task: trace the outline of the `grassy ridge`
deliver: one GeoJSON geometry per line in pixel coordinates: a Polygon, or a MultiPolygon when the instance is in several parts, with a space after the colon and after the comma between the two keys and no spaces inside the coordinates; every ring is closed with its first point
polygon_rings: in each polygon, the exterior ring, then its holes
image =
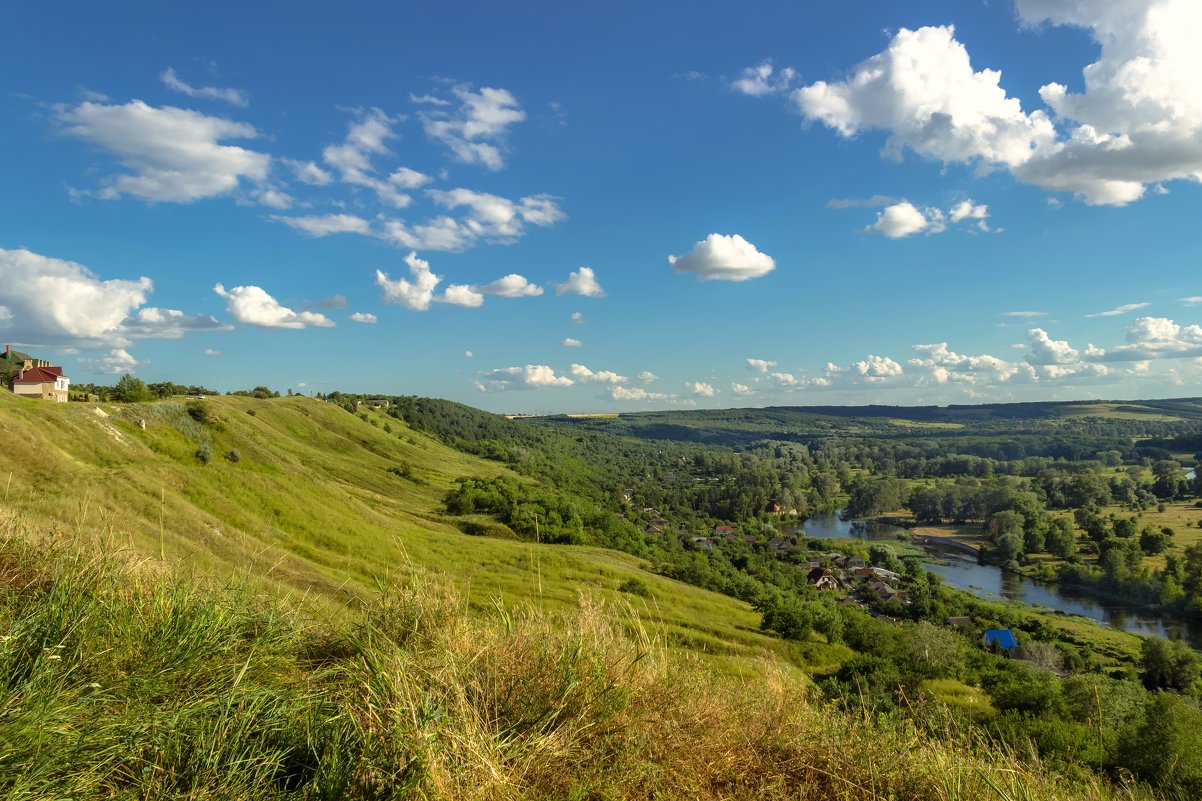
{"type": "Polygon", "coordinates": [[[603,549],[551,546],[466,536],[441,512],[443,495],[458,475],[487,476],[507,473],[502,465],[457,452],[393,419],[367,412],[367,422],[334,406],[301,397],[260,400],[238,397],[208,398],[203,421],[195,421],[181,401],[138,405],[42,404],[0,392],[0,430],[8,444],[0,453],[0,498],[40,535],[83,530],[99,531],[133,552],[161,556],[194,572],[224,575],[240,571],[259,576],[263,591],[299,597],[331,614],[340,614],[348,600],[374,596],[378,583],[400,565],[412,563],[443,572],[454,580],[472,608],[488,610],[497,598],[508,604],[529,599],[548,611],[574,608],[582,592],[609,601],[622,597],[616,587],[635,577],[649,586],[649,598],[637,599],[644,621],[670,644],[711,655],[735,673],[768,652],[802,663],[794,647],[758,632],[758,616],[744,603],[645,572],[639,559],[603,549]],[[208,445],[213,456],[206,465],[197,458],[198,443],[208,445]],[[388,471],[406,464],[414,481],[388,471]],[[240,454],[237,463],[225,458],[234,449],[240,454]]]}
{"type": "Polygon", "coordinates": [[[544,611],[535,604],[499,605],[488,615],[471,615],[451,583],[418,570],[398,571],[375,599],[353,605],[350,618],[315,620],[295,605],[263,593],[257,580],[212,583],[121,551],[119,543],[74,532],[46,542],[10,512],[0,523],[0,797],[15,800],[48,798],[327,799],[443,798],[450,799],[874,799],[942,801],[1145,798],[1138,790],[1115,791],[1089,778],[1074,784],[979,740],[933,709],[917,724],[899,719],[873,721],[819,705],[776,663],[761,660],[749,680],[730,679],[665,646],[629,606],[604,605],[586,597],[570,609],[544,611]]]}

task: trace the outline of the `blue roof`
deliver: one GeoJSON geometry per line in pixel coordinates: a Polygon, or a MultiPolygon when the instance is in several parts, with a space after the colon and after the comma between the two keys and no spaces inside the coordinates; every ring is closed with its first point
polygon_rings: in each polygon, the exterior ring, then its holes
{"type": "Polygon", "coordinates": [[[989,645],[997,644],[1001,649],[1008,650],[1018,646],[1016,636],[1012,630],[1007,629],[987,630],[984,635],[985,642],[989,645]]]}

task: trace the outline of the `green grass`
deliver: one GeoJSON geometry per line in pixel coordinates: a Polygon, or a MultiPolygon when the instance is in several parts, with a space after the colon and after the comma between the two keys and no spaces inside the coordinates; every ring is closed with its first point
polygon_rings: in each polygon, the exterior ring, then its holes
{"type": "Polygon", "coordinates": [[[646,623],[671,644],[719,659],[719,664],[737,674],[740,660],[759,660],[765,653],[796,660],[787,645],[758,631],[759,616],[745,603],[649,573],[638,558],[603,549],[544,545],[465,535],[441,510],[443,496],[457,477],[507,474],[504,466],[455,451],[391,418],[367,411],[368,422],[335,406],[301,397],[260,400],[236,396],[206,399],[207,420],[198,430],[182,404],[174,401],[124,406],[88,404],[57,405],[25,400],[0,391],[0,414],[10,446],[0,451],[0,495],[45,534],[86,528],[103,532],[132,551],[152,555],[195,572],[225,575],[241,571],[264,577],[262,590],[298,598],[337,615],[348,599],[372,597],[379,580],[404,563],[441,571],[453,579],[472,609],[487,610],[498,600],[509,605],[528,600],[547,612],[574,608],[582,593],[610,601],[625,597],[616,588],[629,578],[639,578],[649,586],[649,597],[633,599],[646,623]],[[207,436],[213,455],[208,465],[196,458],[197,440],[207,436]],[[408,464],[414,482],[387,471],[408,464]],[[240,451],[237,463],[224,458],[232,448],[240,451]]]}
{"type": "MultiPolygon", "coordinates": [[[[10,511],[0,522],[0,793],[6,799],[374,799],[746,799],[955,801],[1147,798],[1139,789],[1114,790],[1094,777],[1069,782],[1030,759],[1000,750],[938,708],[925,710],[923,729],[901,718],[875,720],[818,704],[779,662],[745,663],[742,677],[725,677],[706,663],[668,648],[631,607],[583,597],[570,609],[548,612],[533,603],[494,606],[490,613],[472,615],[450,581],[418,568],[399,568],[370,600],[352,604],[344,617],[314,616],[308,608],[263,593],[255,574],[216,581],[133,555],[105,536],[60,531],[48,541],[10,511]]],[[[961,706],[972,703],[965,689],[938,686],[961,706]]]]}

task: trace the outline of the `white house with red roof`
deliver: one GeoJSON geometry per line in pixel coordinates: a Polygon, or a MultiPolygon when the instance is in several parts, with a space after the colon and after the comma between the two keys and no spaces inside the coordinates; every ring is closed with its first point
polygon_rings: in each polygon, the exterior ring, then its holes
{"type": "Polygon", "coordinates": [[[68,402],[69,378],[63,375],[62,367],[49,365],[49,363],[12,350],[10,346],[6,346],[4,360],[10,371],[9,387],[14,394],[26,397],[35,397],[57,402],[68,402]]]}

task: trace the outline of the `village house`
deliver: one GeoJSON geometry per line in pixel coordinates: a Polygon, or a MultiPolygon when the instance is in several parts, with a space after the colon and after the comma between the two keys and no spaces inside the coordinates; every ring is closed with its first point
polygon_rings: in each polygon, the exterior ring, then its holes
{"type": "Polygon", "coordinates": [[[733,526],[725,525],[717,525],[712,530],[712,534],[715,536],[721,536],[728,532],[732,533],[736,530],[733,526]]]}
{"type": "Polygon", "coordinates": [[[61,367],[52,365],[47,361],[33,358],[27,354],[12,350],[11,346],[6,346],[4,357],[5,367],[9,374],[9,388],[14,394],[25,397],[34,397],[64,403],[68,401],[69,378],[64,375],[61,367]]]}
{"type": "Polygon", "coordinates": [[[713,541],[707,538],[698,536],[692,538],[692,542],[699,547],[706,549],[712,549],[714,545],[713,541]]]}
{"type": "Polygon", "coordinates": [[[650,525],[644,529],[643,533],[648,536],[658,536],[663,533],[662,529],[652,525],[650,525]]]}
{"type": "Polygon", "coordinates": [[[820,590],[833,590],[838,589],[838,582],[830,570],[825,568],[815,568],[808,573],[807,578],[810,583],[820,590]]]}

